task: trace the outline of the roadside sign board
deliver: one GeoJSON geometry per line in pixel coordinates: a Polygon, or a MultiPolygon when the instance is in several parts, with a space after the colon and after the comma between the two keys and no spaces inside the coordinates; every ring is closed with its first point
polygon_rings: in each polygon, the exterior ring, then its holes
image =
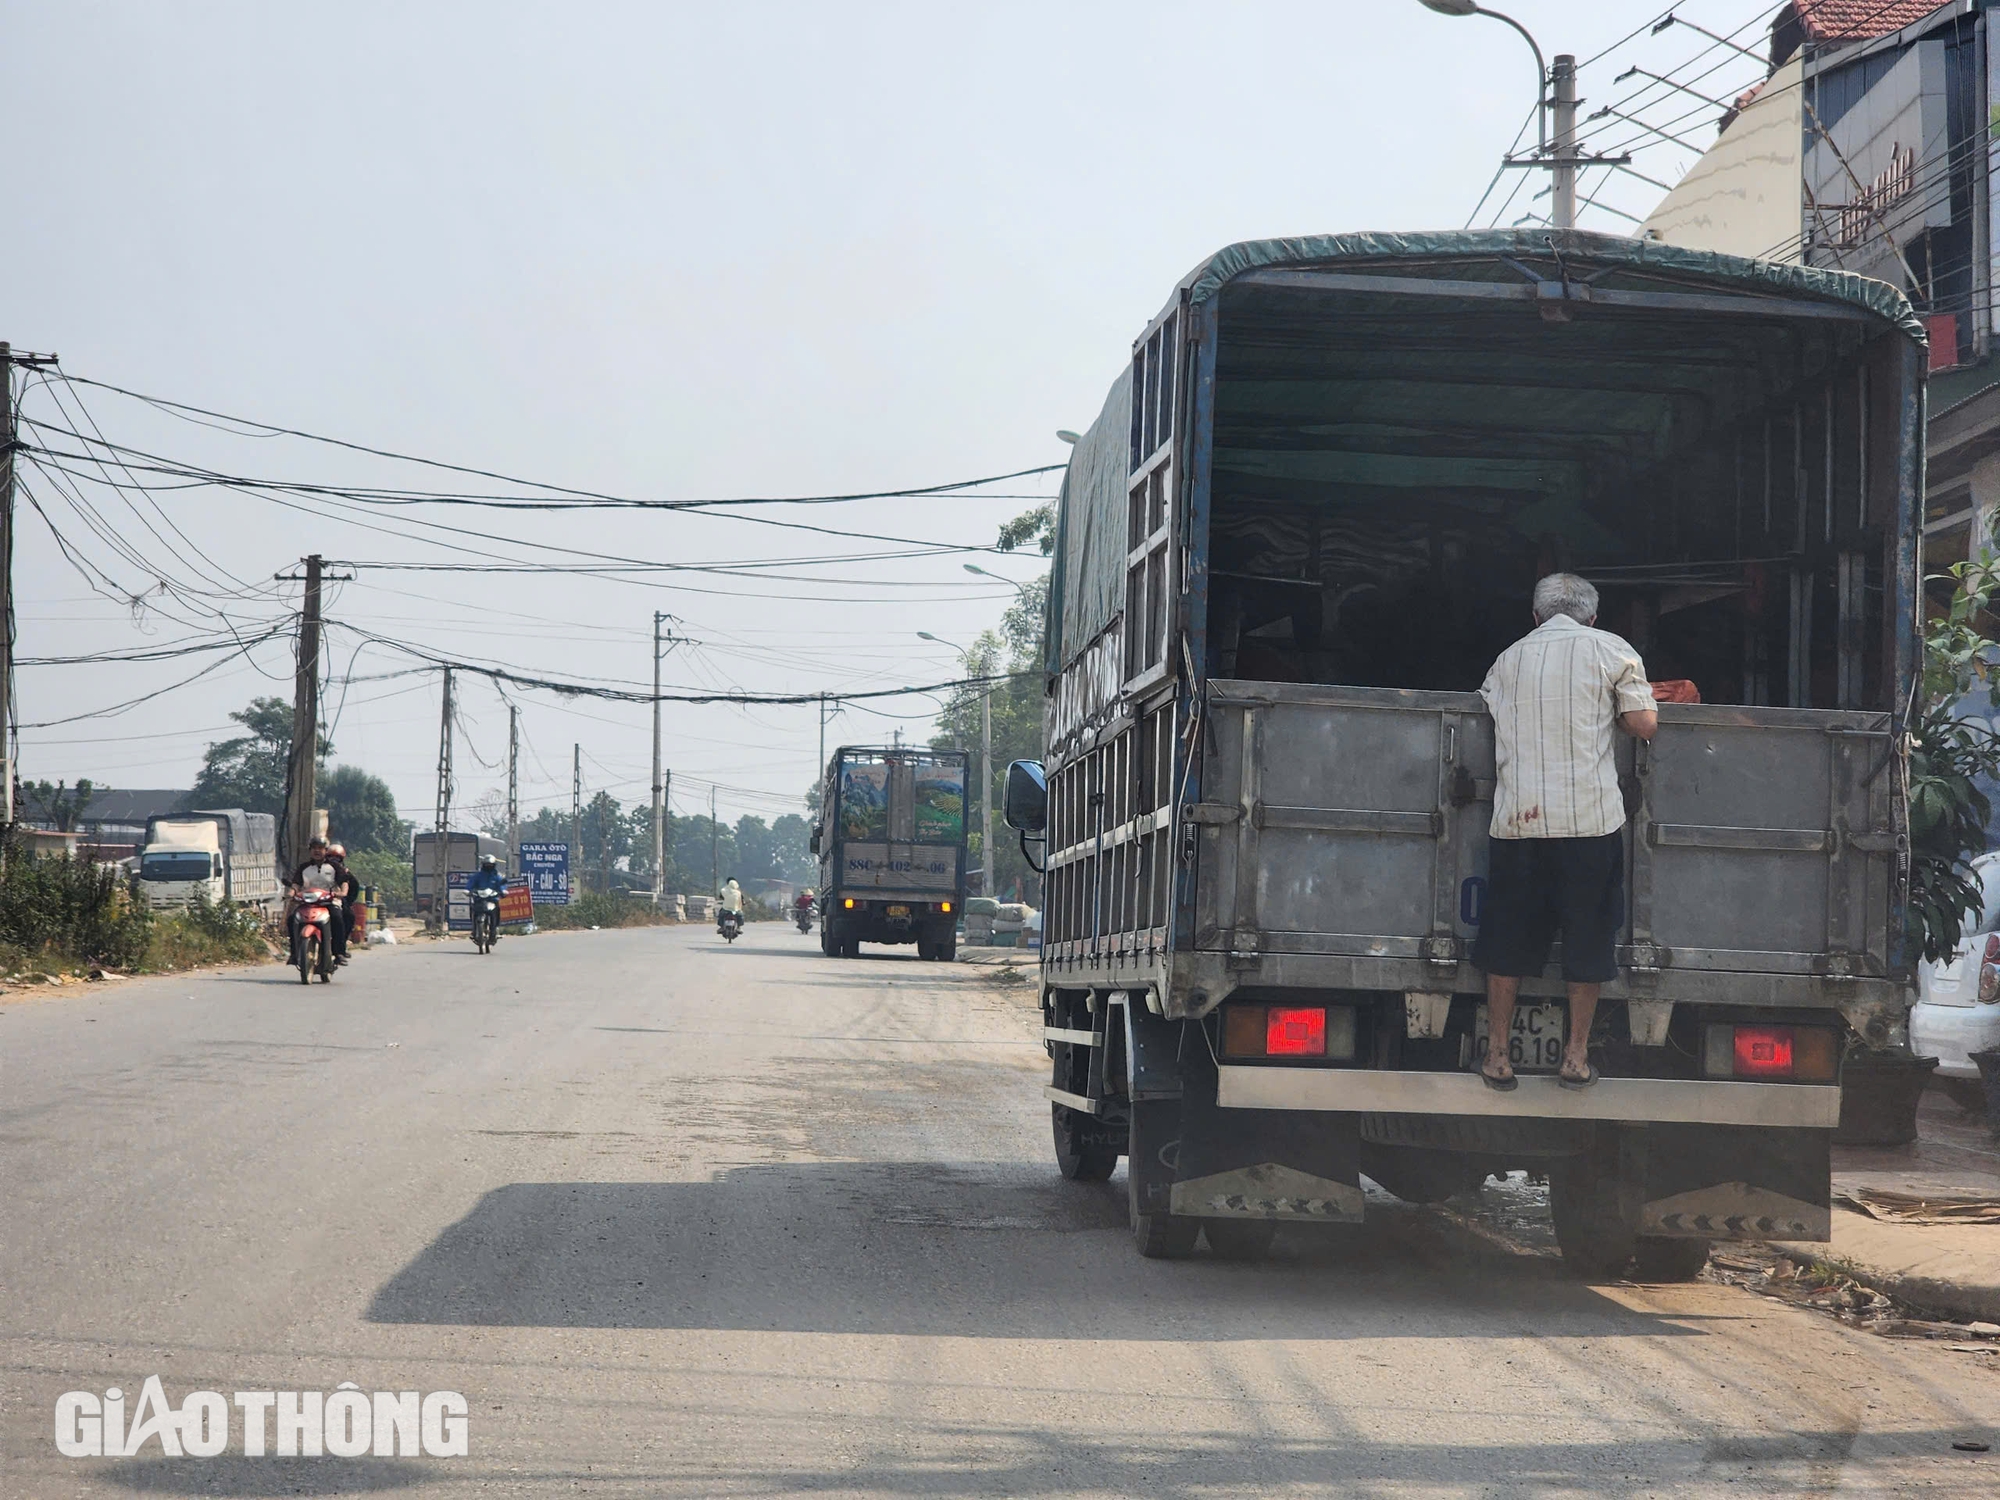
{"type": "Polygon", "coordinates": [[[447,932],[469,932],[471,928],[469,887],[472,872],[447,870],[446,874],[447,892],[446,898],[447,932]]]}
{"type": "MultiPolygon", "coordinates": [[[[447,931],[467,932],[471,930],[470,884],[473,872],[447,871],[447,931]]],[[[523,880],[517,877],[509,880],[500,901],[500,920],[503,925],[525,924],[533,920],[533,901],[530,886],[523,880]]]]}
{"type": "Polygon", "coordinates": [[[527,924],[533,920],[533,908],[532,893],[525,880],[517,877],[510,880],[500,902],[499,915],[503,925],[527,924]]]}
{"type": "Polygon", "coordinates": [[[566,906],[570,899],[569,870],[569,845],[565,842],[524,842],[520,847],[520,865],[532,903],[539,906],[566,906]]]}

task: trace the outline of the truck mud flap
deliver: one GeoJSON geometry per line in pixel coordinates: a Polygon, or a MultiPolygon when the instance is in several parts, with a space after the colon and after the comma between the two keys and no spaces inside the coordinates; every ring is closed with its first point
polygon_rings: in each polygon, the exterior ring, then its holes
{"type": "Polygon", "coordinates": [[[1638,1233],[1650,1237],[1732,1240],[1768,1239],[1822,1241],[1830,1239],[1830,1130],[1659,1124],[1645,1128],[1646,1170],[1638,1233]]]}
{"type": "Polygon", "coordinates": [[[1354,1117],[1314,1112],[1222,1110],[1216,1106],[1214,1072],[1203,1069],[1187,1079],[1181,1102],[1180,1140],[1168,1197],[1172,1214],[1211,1218],[1253,1218],[1293,1222],[1358,1223],[1363,1217],[1363,1197],[1359,1182],[1359,1135],[1354,1117]]]}

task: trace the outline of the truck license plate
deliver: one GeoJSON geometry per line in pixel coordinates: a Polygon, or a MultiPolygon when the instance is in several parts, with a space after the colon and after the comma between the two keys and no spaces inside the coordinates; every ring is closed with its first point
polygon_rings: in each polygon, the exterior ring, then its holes
{"type": "Polygon", "coordinates": [[[886,910],[889,917],[894,918],[907,918],[910,914],[910,908],[906,905],[889,905],[886,910]]]}
{"type": "MultiPolygon", "coordinates": [[[[1509,1042],[1509,1062],[1515,1071],[1523,1073],[1552,1073],[1560,1070],[1565,1044],[1565,1008],[1557,1003],[1517,1004],[1512,1020],[1509,1042]]],[[[1488,1009],[1482,1004],[1478,1009],[1471,1066],[1476,1069],[1484,1058],[1488,1024],[1488,1009]]]]}

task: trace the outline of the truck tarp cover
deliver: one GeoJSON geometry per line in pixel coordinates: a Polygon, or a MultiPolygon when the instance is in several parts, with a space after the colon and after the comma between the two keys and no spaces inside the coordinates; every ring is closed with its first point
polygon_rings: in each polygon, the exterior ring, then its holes
{"type": "MultiPolygon", "coordinates": [[[[1589,378],[1593,362],[1619,359],[1623,319],[1610,309],[1580,308],[1573,322],[1543,325],[1532,303],[1519,306],[1524,330],[1546,329],[1546,336],[1496,350],[1448,339],[1451,310],[1474,304],[1449,297],[1342,293],[1334,318],[1352,317],[1357,329],[1338,343],[1355,351],[1347,368],[1320,357],[1313,374],[1324,385],[1383,381],[1385,354],[1393,357],[1394,375],[1380,394],[1402,403],[1401,422],[1441,433],[1435,466],[1438,486],[1478,486],[1507,459],[1468,457],[1466,478],[1452,478],[1451,410],[1463,403],[1469,356],[1476,354],[1481,381],[1497,393],[1534,388],[1536,417],[1578,440],[1579,461],[1547,466],[1544,487],[1523,503],[1586,504],[1594,497],[1591,441],[1607,459],[1630,448],[1634,416],[1656,407],[1663,443],[1686,440],[1686,428],[1672,404],[1690,398],[1729,408],[1770,399],[1792,377],[1747,352],[1738,366],[1717,368],[1711,341],[1695,340],[1684,362],[1652,356],[1658,390],[1635,389],[1627,359],[1612,401],[1589,378]],[[1568,393],[1551,394],[1545,377],[1560,360],[1568,393]],[[1430,337],[1404,339],[1426,322],[1430,337]],[[1440,388],[1423,390],[1427,374],[1440,388]]],[[[1075,446],[1061,491],[1055,571],[1050,594],[1047,666],[1060,671],[1099,635],[1123,606],[1132,377],[1128,368],[1113,385],[1098,419],[1075,446]]],[[[1414,234],[1368,233],[1252,241],[1229,246],[1198,266],[1179,286],[1197,311],[1239,277],[1260,270],[1313,270],[1520,286],[1555,274],[1548,234],[1540,231],[1443,231],[1414,234]]],[[[1849,273],[1759,261],[1613,236],[1572,232],[1559,243],[1571,279],[1605,291],[1747,294],[1799,303],[1842,303],[1869,315],[1870,334],[1897,331],[1921,347],[1926,331],[1899,290],[1849,273]]],[[[1256,376],[1230,373],[1228,309],[1224,309],[1219,386],[1256,376]]],[[[1314,307],[1311,328],[1328,329],[1325,303],[1314,307]]],[[[1375,399],[1368,423],[1394,420],[1375,399]]]]}

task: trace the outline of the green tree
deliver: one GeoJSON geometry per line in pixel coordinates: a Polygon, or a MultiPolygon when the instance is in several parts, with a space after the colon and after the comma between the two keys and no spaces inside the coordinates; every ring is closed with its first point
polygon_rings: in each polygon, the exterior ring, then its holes
{"type": "MultiPolygon", "coordinates": [[[[1044,703],[1040,670],[1048,581],[1046,576],[1026,586],[1004,615],[999,631],[983,632],[966,655],[967,676],[1015,675],[991,686],[992,755],[995,815],[994,878],[985,889],[1004,896],[1019,890],[1025,900],[1040,904],[1040,878],[1021,854],[1018,840],[999,817],[1006,765],[1014,759],[1039,759],[1042,755],[1044,703]]],[[[939,731],[930,742],[934,748],[965,750],[972,756],[968,791],[970,864],[985,867],[978,820],[981,731],[981,692],[975,687],[955,689],[938,719],[939,731]]]]}
{"type": "MultiPolygon", "coordinates": [[[[246,735],[208,745],[190,800],[190,806],[217,808],[235,807],[283,816],[288,763],[291,750],[293,710],[289,701],[277,698],[256,698],[245,709],[232,712],[229,717],[249,731],[246,735]]],[[[332,745],[322,733],[317,748],[321,761],[332,752],[332,745]]]]}
{"type": "Polygon", "coordinates": [[[601,891],[611,889],[616,861],[632,853],[631,828],[621,803],[606,792],[599,791],[585,805],[580,816],[584,864],[590,872],[590,888],[601,891]]]}
{"type": "Polygon", "coordinates": [[[770,831],[772,864],[776,877],[797,884],[811,883],[817,879],[818,860],[809,850],[810,822],[797,814],[784,814],[773,821],[770,831]]]}
{"type": "Polygon", "coordinates": [[[1053,501],[1033,509],[1003,524],[998,535],[997,546],[1003,551],[1015,551],[1031,542],[1036,544],[1041,555],[1045,557],[1053,555],[1055,536],[1056,506],[1053,501]]]}
{"type": "Polygon", "coordinates": [[[678,815],[671,822],[672,841],[669,854],[667,889],[689,894],[713,894],[733,872],[741,878],[735,832],[727,824],[713,824],[706,814],[692,816],[678,815]],[[719,858],[712,862],[711,853],[712,830],[719,858]]]}
{"type": "Polygon", "coordinates": [[[334,768],[318,780],[318,803],[328,811],[329,835],[346,846],[350,854],[372,851],[403,853],[409,849],[411,825],[399,818],[393,795],[384,781],[356,767],[342,765],[334,768]]]}
{"type": "Polygon", "coordinates": [[[1965,914],[1981,911],[1984,897],[1970,860],[1986,848],[1991,806],[1979,783],[2000,776],[2000,737],[1964,712],[1982,699],[1987,710],[2000,709],[2000,672],[1995,665],[1989,609],[2000,588],[2000,559],[1989,553],[1977,562],[1959,563],[1933,581],[1950,581],[1953,590],[1947,609],[1926,622],[1921,713],[1916,724],[1910,760],[1909,808],[1911,851],[1910,935],[1926,959],[1936,961],[1959,949],[1965,914]]]}

